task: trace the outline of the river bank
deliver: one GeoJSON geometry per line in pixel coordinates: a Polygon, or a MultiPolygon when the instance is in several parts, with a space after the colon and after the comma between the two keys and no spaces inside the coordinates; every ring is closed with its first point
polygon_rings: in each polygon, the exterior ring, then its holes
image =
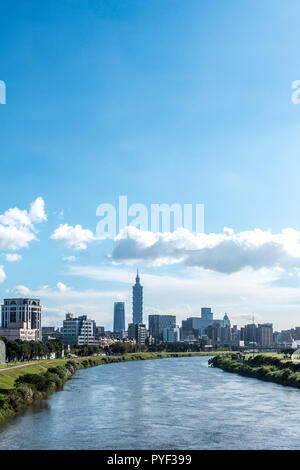
{"type": "Polygon", "coordinates": [[[152,449],[164,451],[178,449],[237,450],[272,449],[276,450],[299,449],[300,394],[297,388],[286,387],[234,374],[225,373],[221,369],[208,367],[208,356],[171,358],[163,360],[138,360],[78,370],[59,392],[51,394],[48,398],[28,407],[13,419],[0,426],[0,450],[112,450],[127,450],[152,449]]]}
{"type": "Polygon", "coordinates": [[[234,355],[230,354],[228,355],[221,355],[213,357],[209,361],[210,366],[219,368],[227,372],[235,373],[246,377],[250,377],[265,381],[272,382],[282,385],[300,388],[300,364],[293,363],[291,360],[287,360],[274,356],[260,354],[253,357],[236,354],[234,355]]]}
{"type": "Polygon", "coordinates": [[[100,356],[71,359],[61,359],[38,361],[37,365],[28,364],[28,367],[14,367],[6,369],[0,375],[0,424],[13,417],[35,402],[46,398],[52,393],[63,388],[64,384],[72,377],[77,370],[112,363],[142,360],[162,359],[166,358],[211,355],[212,353],[199,352],[191,353],[168,353],[164,352],[154,353],[145,352],[141,353],[128,354],[117,356],[100,356]]]}

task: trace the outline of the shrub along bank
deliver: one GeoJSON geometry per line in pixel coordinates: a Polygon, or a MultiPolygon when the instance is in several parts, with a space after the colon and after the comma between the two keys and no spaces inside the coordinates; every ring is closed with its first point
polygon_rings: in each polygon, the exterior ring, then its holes
{"type": "Polygon", "coordinates": [[[213,357],[209,360],[209,364],[213,367],[218,367],[225,371],[235,373],[244,376],[251,377],[266,381],[273,382],[278,384],[300,388],[300,364],[296,364],[291,361],[284,360],[278,357],[263,355],[263,354],[252,357],[246,356],[239,354],[233,355],[221,355],[213,357]]]}
{"type": "Polygon", "coordinates": [[[168,353],[164,352],[158,353],[139,353],[115,356],[104,356],[72,360],[55,360],[55,367],[51,361],[37,364],[36,366],[20,369],[10,369],[0,374],[0,424],[36,401],[46,398],[50,394],[62,388],[68,379],[72,377],[76,370],[105,364],[129,361],[156,359],[164,358],[203,355],[203,353],[168,353]],[[27,372],[30,368],[30,373],[27,372]]]}
{"type": "MultiPolygon", "coordinates": [[[[64,383],[73,375],[76,370],[85,366],[83,363],[72,361],[68,361],[63,365],[59,365],[55,367],[51,367],[43,373],[24,373],[15,380],[14,387],[11,389],[6,390],[2,389],[0,397],[0,423],[11,417],[35,401],[45,398],[51,393],[63,387],[64,383]]],[[[95,365],[92,360],[88,360],[86,365],[88,367],[95,365]]],[[[3,376],[10,373],[11,371],[2,372],[3,376]]],[[[26,369],[21,370],[26,371],[26,369]]]]}

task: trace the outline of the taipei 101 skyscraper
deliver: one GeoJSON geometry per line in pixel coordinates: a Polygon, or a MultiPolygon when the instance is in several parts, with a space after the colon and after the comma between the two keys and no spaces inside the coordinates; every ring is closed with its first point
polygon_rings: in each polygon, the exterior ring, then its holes
{"type": "Polygon", "coordinates": [[[138,269],[137,271],[136,282],[134,286],[133,287],[133,322],[134,324],[143,323],[143,287],[140,283],[140,279],[138,269]]]}

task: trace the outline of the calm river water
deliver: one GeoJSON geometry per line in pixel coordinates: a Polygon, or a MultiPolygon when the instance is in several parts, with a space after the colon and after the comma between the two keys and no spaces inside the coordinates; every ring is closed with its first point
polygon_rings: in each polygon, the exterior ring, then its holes
{"type": "Polygon", "coordinates": [[[7,425],[0,427],[0,449],[300,449],[299,431],[300,413],[300,390],[242,377],[207,367],[207,357],[190,357],[111,364],[78,371],[70,382],[66,384],[64,390],[54,394],[46,401],[29,409],[25,414],[10,421],[7,425]]]}

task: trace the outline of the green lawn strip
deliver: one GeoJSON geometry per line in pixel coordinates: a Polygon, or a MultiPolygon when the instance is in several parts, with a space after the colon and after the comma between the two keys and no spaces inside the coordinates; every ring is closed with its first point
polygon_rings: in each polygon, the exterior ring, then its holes
{"type": "Polygon", "coordinates": [[[44,362],[44,360],[33,360],[29,361],[24,361],[22,362],[18,361],[13,363],[5,364],[0,364],[0,369],[9,369],[12,367],[18,366],[22,366],[28,364],[35,364],[33,365],[39,364],[44,362]]]}
{"type": "Polygon", "coordinates": [[[43,372],[45,372],[45,368],[38,364],[36,365],[30,366],[18,369],[13,369],[6,372],[0,373],[0,390],[2,389],[6,389],[8,390],[14,388],[14,383],[17,378],[25,374],[34,373],[39,374],[43,372]]]}

